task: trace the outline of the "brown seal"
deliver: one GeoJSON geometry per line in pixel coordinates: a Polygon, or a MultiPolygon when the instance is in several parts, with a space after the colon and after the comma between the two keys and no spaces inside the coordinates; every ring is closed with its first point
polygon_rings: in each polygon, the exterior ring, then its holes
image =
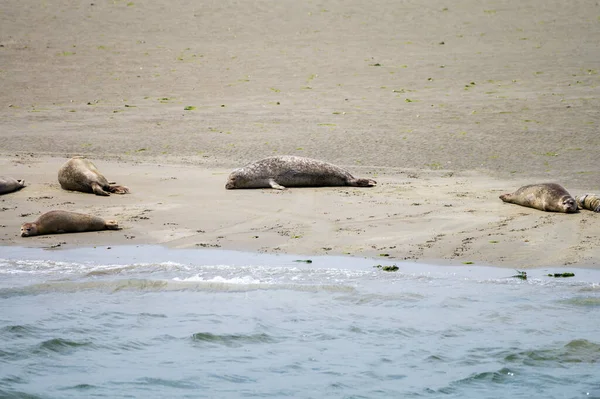
{"type": "Polygon", "coordinates": [[[225,189],[260,188],[271,188],[283,190],[287,187],[311,186],[315,187],[330,186],[346,186],[369,187],[376,185],[375,180],[354,177],[346,170],[330,163],[310,158],[294,156],[272,156],[253,162],[241,168],[236,169],[230,174],[225,189]]]}
{"type": "Polygon", "coordinates": [[[24,180],[16,179],[9,177],[4,177],[0,176],[0,194],[5,194],[20,190],[22,188],[25,186],[24,180]]]}
{"type": "Polygon", "coordinates": [[[21,236],[24,237],[39,235],[82,232],[106,230],[119,230],[120,228],[115,220],[105,220],[96,216],[60,210],[55,210],[44,213],[33,222],[29,223],[24,223],[21,227],[21,236]]]}
{"type": "Polygon", "coordinates": [[[585,209],[590,210],[596,212],[600,212],[600,196],[595,194],[584,194],[576,197],[576,202],[580,209],[585,209]]]}
{"type": "Polygon", "coordinates": [[[573,197],[567,192],[565,188],[558,184],[554,183],[543,183],[523,186],[513,193],[504,194],[499,197],[504,202],[512,203],[545,211],[573,213],[578,211],[577,203],[573,197]]]}
{"type": "Polygon", "coordinates": [[[92,162],[82,157],[73,157],[60,168],[58,174],[58,179],[62,188],[66,190],[79,191],[109,197],[110,193],[123,194],[129,193],[129,189],[125,186],[111,185],[103,175],[98,170],[92,162]]]}

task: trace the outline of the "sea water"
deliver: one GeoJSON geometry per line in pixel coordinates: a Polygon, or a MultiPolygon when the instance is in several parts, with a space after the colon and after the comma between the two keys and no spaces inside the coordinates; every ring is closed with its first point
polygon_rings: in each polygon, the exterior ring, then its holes
{"type": "Polygon", "coordinates": [[[568,268],[527,270],[527,280],[513,277],[515,270],[471,265],[455,267],[338,257],[294,257],[205,250],[171,250],[151,246],[50,250],[0,247],[0,398],[264,398],[600,398],[600,271],[568,268]],[[547,277],[547,273],[574,271],[574,278],[547,277]],[[375,265],[398,265],[399,271],[385,272],[375,265]]]}

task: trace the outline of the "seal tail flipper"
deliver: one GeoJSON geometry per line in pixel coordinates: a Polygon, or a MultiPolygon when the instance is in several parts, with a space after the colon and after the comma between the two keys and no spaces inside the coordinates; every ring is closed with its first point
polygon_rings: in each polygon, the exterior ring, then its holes
{"type": "Polygon", "coordinates": [[[107,220],[105,223],[105,225],[106,229],[111,230],[121,230],[121,227],[119,227],[118,222],[114,220],[107,220]]]}
{"type": "Polygon", "coordinates": [[[584,195],[577,196],[575,197],[576,203],[578,207],[579,210],[585,209],[584,205],[585,201],[585,199],[591,194],[582,194],[584,195]]]}
{"type": "Polygon", "coordinates": [[[363,187],[371,187],[376,185],[377,183],[375,180],[362,178],[357,178],[353,180],[348,181],[350,186],[363,187]]]}
{"type": "Polygon", "coordinates": [[[101,185],[96,182],[93,182],[91,186],[92,190],[96,195],[105,196],[109,196],[110,194],[110,193],[104,190],[101,185]]]}
{"type": "Polygon", "coordinates": [[[576,197],[576,202],[579,209],[587,209],[596,212],[600,212],[600,196],[593,194],[584,194],[576,197]]]}
{"type": "Polygon", "coordinates": [[[279,184],[273,179],[269,179],[269,184],[273,189],[284,190],[287,188],[279,184]]]}
{"type": "Polygon", "coordinates": [[[130,190],[128,188],[128,187],[117,185],[111,185],[109,186],[109,190],[111,193],[120,194],[126,194],[130,193],[130,190]]]}

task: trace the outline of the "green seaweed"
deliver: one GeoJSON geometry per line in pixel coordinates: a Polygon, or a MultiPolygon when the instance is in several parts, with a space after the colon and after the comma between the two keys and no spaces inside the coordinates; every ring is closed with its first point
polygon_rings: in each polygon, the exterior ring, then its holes
{"type": "Polygon", "coordinates": [[[308,259],[304,260],[302,259],[298,259],[300,260],[294,260],[294,262],[298,262],[307,263],[309,264],[312,263],[312,260],[308,259]]]}
{"type": "Polygon", "coordinates": [[[523,271],[516,270],[517,272],[517,274],[510,277],[522,279],[523,280],[527,280],[527,272],[523,271]]]}
{"type": "Polygon", "coordinates": [[[374,268],[377,268],[387,272],[394,272],[399,270],[399,267],[395,265],[389,265],[385,266],[381,265],[375,265],[374,268]]]}
{"type": "Polygon", "coordinates": [[[569,272],[565,272],[563,273],[558,273],[548,274],[549,277],[562,278],[574,277],[576,275],[573,273],[569,272]]]}
{"type": "Polygon", "coordinates": [[[184,110],[189,111],[195,110],[197,108],[194,106],[186,106],[185,105],[184,110]]]}

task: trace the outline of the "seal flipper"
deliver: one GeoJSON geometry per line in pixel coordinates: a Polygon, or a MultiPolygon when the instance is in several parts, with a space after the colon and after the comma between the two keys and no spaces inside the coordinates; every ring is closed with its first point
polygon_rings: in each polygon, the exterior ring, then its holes
{"type": "Polygon", "coordinates": [[[279,184],[273,179],[269,179],[268,183],[273,189],[284,190],[287,188],[279,184]]]}
{"type": "Polygon", "coordinates": [[[118,185],[111,185],[109,186],[109,190],[111,193],[120,194],[126,194],[130,193],[130,191],[127,187],[118,185]]]}
{"type": "Polygon", "coordinates": [[[106,229],[111,230],[119,230],[123,229],[118,225],[118,222],[114,220],[107,220],[105,223],[105,225],[106,229]]]}
{"type": "Polygon", "coordinates": [[[91,185],[92,190],[96,195],[105,196],[109,196],[110,194],[109,192],[105,191],[99,183],[95,182],[94,181],[91,185]]]}
{"type": "Polygon", "coordinates": [[[371,187],[376,185],[377,183],[375,180],[362,178],[355,178],[354,180],[350,180],[348,183],[352,186],[361,187],[371,187]]]}

